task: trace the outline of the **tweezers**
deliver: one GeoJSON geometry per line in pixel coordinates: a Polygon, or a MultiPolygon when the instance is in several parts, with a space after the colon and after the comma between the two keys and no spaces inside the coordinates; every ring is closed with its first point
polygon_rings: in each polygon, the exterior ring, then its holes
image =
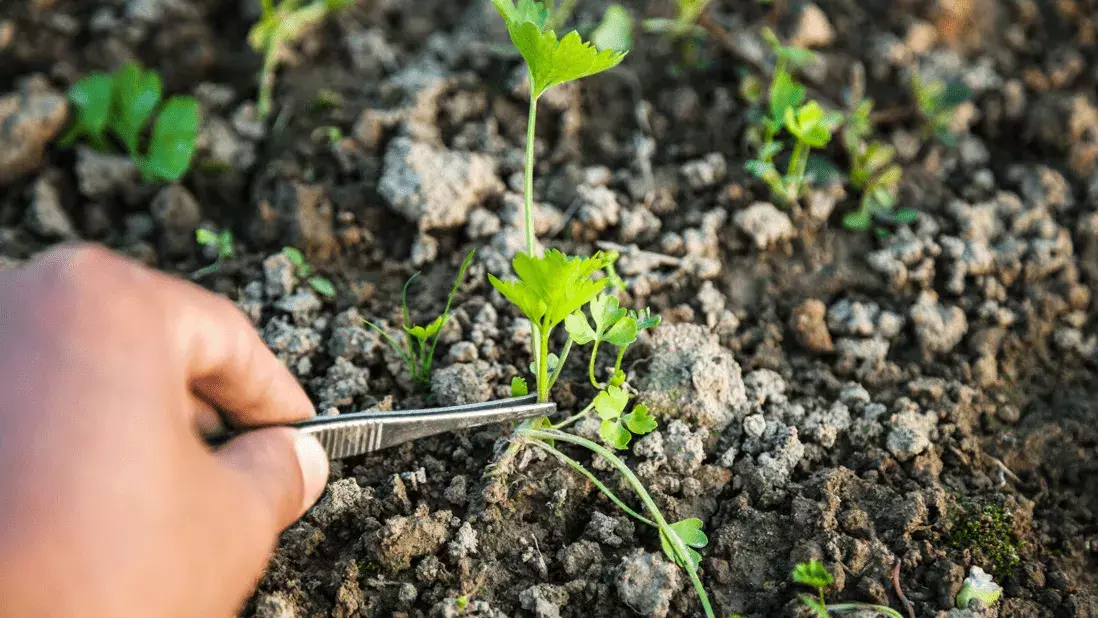
{"type": "MultiPolygon", "coordinates": [[[[316,436],[331,459],[340,459],[373,452],[417,439],[457,430],[510,421],[550,415],[557,409],[555,403],[537,403],[535,394],[487,402],[434,408],[395,411],[359,412],[330,416],[319,416],[303,421],[283,425],[316,436]]],[[[220,445],[240,433],[257,427],[248,428],[206,437],[207,442],[212,446],[220,445]]]]}

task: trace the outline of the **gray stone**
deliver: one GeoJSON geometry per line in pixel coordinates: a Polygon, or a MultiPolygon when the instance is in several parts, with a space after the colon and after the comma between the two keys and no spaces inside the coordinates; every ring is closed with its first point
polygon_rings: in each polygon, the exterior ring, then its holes
{"type": "Polygon", "coordinates": [[[663,555],[638,551],[624,558],[615,576],[619,598],[637,613],[654,618],[664,618],[669,615],[671,598],[683,585],[681,572],[679,568],[665,560],[663,555]]]}
{"type": "Polygon", "coordinates": [[[561,618],[560,608],[569,602],[569,595],[565,587],[544,583],[535,585],[521,592],[519,596],[520,603],[523,608],[534,613],[535,618],[561,618]]]}
{"type": "Polygon", "coordinates": [[[910,318],[915,330],[916,337],[923,352],[928,355],[950,351],[960,342],[968,328],[966,315],[960,307],[945,307],[938,304],[937,295],[930,291],[924,291],[910,310],[910,318]]]}
{"type": "Polygon", "coordinates": [[[64,95],[53,88],[45,76],[35,75],[21,83],[19,90],[0,97],[0,185],[5,185],[18,178],[37,169],[41,166],[46,146],[52,141],[65,124],[68,114],[68,103],[64,95]]]}
{"type": "Polygon", "coordinates": [[[168,256],[179,257],[189,255],[195,245],[194,234],[201,222],[202,214],[197,200],[182,185],[172,184],[161,189],[154,198],[150,206],[150,213],[161,230],[161,248],[168,256]]]}
{"type": "Polygon", "coordinates": [[[80,190],[83,195],[92,199],[102,199],[107,198],[139,182],[139,173],[133,161],[127,156],[100,153],[88,147],[81,145],[76,148],[77,154],[76,171],[80,190]]]}
{"type": "Polygon", "coordinates": [[[324,409],[332,407],[345,407],[352,406],[357,398],[363,397],[369,393],[369,370],[365,367],[360,367],[342,358],[337,358],[328,370],[323,380],[323,384],[318,390],[317,394],[320,401],[319,408],[324,409]]]}
{"type": "Polygon", "coordinates": [[[890,453],[900,461],[906,461],[927,450],[931,445],[931,438],[936,429],[937,420],[935,415],[928,413],[922,414],[913,409],[907,409],[892,416],[890,423],[891,428],[886,441],[886,445],[890,453]]]}
{"type": "Polygon", "coordinates": [[[431,378],[431,391],[439,405],[447,406],[488,401],[493,395],[491,379],[497,373],[484,361],[477,361],[473,363],[457,363],[433,372],[431,378]]]}
{"type": "Polygon", "coordinates": [[[263,264],[265,290],[268,297],[272,299],[279,299],[293,292],[296,280],[296,268],[286,255],[280,253],[276,253],[264,259],[263,264]]]}
{"type": "Polygon", "coordinates": [[[334,481],[328,485],[324,494],[314,507],[308,512],[308,519],[321,528],[326,528],[344,517],[351,517],[360,516],[373,498],[373,488],[359,486],[358,482],[353,477],[334,481]]]}
{"type": "Polygon", "coordinates": [[[681,173],[690,189],[699,190],[712,187],[724,180],[727,174],[727,163],[723,155],[717,151],[707,155],[701,159],[690,161],[682,165],[681,173]]]}
{"type": "Polygon", "coordinates": [[[306,325],[312,322],[322,307],[321,301],[311,289],[303,288],[293,294],[285,296],[277,300],[274,304],[275,309],[289,314],[296,325],[306,325]]]}
{"type": "Polygon", "coordinates": [[[734,219],[736,225],[752,239],[758,249],[765,249],[774,244],[791,239],[796,235],[796,231],[789,216],[776,208],[772,203],[758,202],[745,209],[736,213],[734,219]]]}
{"type": "Polygon", "coordinates": [[[30,204],[25,215],[28,228],[37,234],[49,239],[73,239],[77,237],[77,233],[68,215],[62,207],[58,188],[47,177],[42,176],[35,181],[30,204]]]}

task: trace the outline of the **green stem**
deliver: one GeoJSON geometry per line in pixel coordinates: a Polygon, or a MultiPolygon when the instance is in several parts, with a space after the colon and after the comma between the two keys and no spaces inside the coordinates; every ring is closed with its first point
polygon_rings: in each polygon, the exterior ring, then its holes
{"type": "Polygon", "coordinates": [[[626,504],[614,494],[612,490],[600,481],[596,476],[580,463],[568,457],[547,443],[540,441],[533,441],[533,445],[548,453],[583,475],[616,505],[637,520],[650,526],[657,527],[656,523],[640,514],[626,504]]]}
{"type": "Polygon", "coordinates": [[[620,347],[616,359],[614,369],[614,375],[616,376],[620,370],[627,347],[620,347]]]}
{"type": "Polygon", "coordinates": [[[671,545],[677,560],[687,572],[708,618],[715,618],[709,599],[686,547],[679,536],[674,532],[639,479],[627,465],[613,453],[604,447],[594,442],[578,436],[554,430],[537,430],[520,427],[515,433],[536,440],[557,440],[584,447],[600,456],[621,473],[641,500],[659,529],[662,537],[671,545]]]}
{"type": "Polygon", "coordinates": [[[264,56],[264,61],[260,75],[257,105],[257,112],[260,119],[266,119],[271,112],[275,74],[277,68],[278,54],[282,44],[282,40],[277,31],[269,41],[264,56]]]}
{"type": "Polygon", "coordinates": [[[560,422],[550,426],[550,429],[559,430],[579,420],[588,414],[593,409],[594,405],[593,401],[580,412],[569,417],[560,422]]]}
{"type": "Polygon", "coordinates": [[[863,610],[874,610],[886,614],[891,617],[896,618],[905,618],[901,613],[889,607],[879,605],[863,603],[843,603],[827,605],[825,610],[832,612],[842,613],[863,610]]]}
{"type": "Polygon", "coordinates": [[[555,384],[561,373],[574,341],[569,338],[558,357],[558,363],[549,379],[547,390],[551,390],[555,384]]]}
{"type": "Polygon", "coordinates": [[[537,401],[543,403],[548,401],[549,382],[548,369],[549,332],[541,333],[537,356],[539,360],[537,368],[537,377],[536,381],[538,393],[538,397],[537,401]]]}
{"type": "Polygon", "coordinates": [[[597,380],[595,374],[595,370],[596,362],[600,340],[596,337],[593,344],[593,347],[589,363],[589,378],[591,383],[595,388],[600,390],[604,388],[604,385],[597,380]]]}
{"type": "Polygon", "coordinates": [[[786,199],[790,202],[794,202],[798,201],[802,174],[800,171],[800,160],[806,154],[807,148],[806,144],[802,141],[798,139],[791,156],[788,168],[787,175],[788,186],[786,190],[786,199]]]}
{"type": "Polygon", "coordinates": [[[526,144],[526,151],[524,189],[525,211],[525,232],[527,252],[531,257],[538,257],[534,224],[533,183],[535,135],[537,102],[537,97],[534,93],[534,83],[532,75],[529,80],[530,98],[526,144]]]}

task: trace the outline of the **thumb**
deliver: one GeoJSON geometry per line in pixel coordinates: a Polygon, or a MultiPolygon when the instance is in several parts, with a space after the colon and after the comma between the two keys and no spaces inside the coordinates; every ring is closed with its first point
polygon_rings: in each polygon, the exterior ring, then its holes
{"type": "Polygon", "coordinates": [[[244,529],[251,528],[268,539],[267,543],[297,519],[319,498],[325,487],[329,470],[328,456],[315,437],[287,427],[274,427],[249,431],[233,439],[217,450],[216,456],[224,466],[236,472],[238,482],[236,512],[249,519],[244,529]]]}

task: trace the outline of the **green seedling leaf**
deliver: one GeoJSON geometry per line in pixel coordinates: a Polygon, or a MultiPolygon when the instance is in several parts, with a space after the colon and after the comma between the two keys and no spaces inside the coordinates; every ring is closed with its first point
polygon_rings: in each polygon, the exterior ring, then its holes
{"type": "Polygon", "coordinates": [[[138,163],[144,177],[173,182],[178,180],[188,169],[195,150],[199,130],[200,118],[198,101],[192,97],[173,97],[162,108],[153,127],[150,142],[148,155],[138,163]]]}
{"type": "MultiPolygon", "coordinates": [[[[696,549],[704,548],[708,543],[708,539],[702,530],[703,522],[697,518],[691,518],[670,524],[671,533],[685,546],[693,567],[697,568],[701,560],[701,555],[696,549]]],[[[661,529],[661,546],[666,556],[680,566],[685,567],[674,550],[672,541],[661,529]]]]}
{"type": "Polygon", "coordinates": [[[529,392],[527,381],[523,378],[519,376],[513,376],[511,383],[511,397],[517,397],[526,396],[529,392]]]}
{"type": "Polygon", "coordinates": [[[161,81],[159,76],[154,70],[144,71],[135,63],[129,62],[116,72],[114,79],[113,94],[113,112],[110,123],[111,129],[119,138],[131,156],[137,156],[141,134],[161,99],[161,81]]]}
{"type": "Polygon", "coordinates": [[[336,290],[334,284],[329,279],[321,277],[312,277],[308,279],[308,283],[312,289],[323,296],[330,298],[334,298],[336,295],[336,290]]]}
{"type": "Polygon", "coordinates": [[[955,107],[969,100],[973,97],[973,92],[963,81],[957,80],[953,80],[946,84],[942,90],[938,98],[938,106],[941,108],[948,108],[955,107]]]}
{"type": "Polygon", "coordinates": [[[591,280],[592,275],[610,263],[613,257],[601,252],[586,258],[572,258],[556,250],[548,250],[543,257],[534,258],[525,253],[517,254],[512,263],[519,280],[504,282],[489,274],[489,280],[496,289],[513,303],[532,321],[548,332],[597,296],[606,285],[607,280],[591,280]]]}
{"type": "Polygon", "coordinates": [[[852,231],[864,231],[869,228],[871,221],[870,214],[861,210],[845,213],[841,221],[845,229],[852,231]]]}
{"type": "Polygon", "coordinates": [[[799,107],[805,99],[806,91],[804,86],[794,81],[791,75],[787,72],[781,72],[776,74],[771,85],[769,103],[770,119],[779,125],[785,121],[787,111],[799,107]]]}
{"type": "Polygon", "coordinates": [[[627,316],[617,321],[606,334],[603,339],[607,342],[618,347],[627,347],[636,341],[638,332],[638,326],[636,321],[631,317],[627,316]]]}
{"type": "Polygon", "coordinates": [[[302,251],[294,247],[284,247],[281,252],[291,263],[295,268],[300,269],[302,268],[307,264],[306,259],[302,251]]]}
{"type": "Polygon", "coordinates": [[[578,311],[568,316],[565,320],[565,327],[572,341],[579,345],[586,345],[596,339],[596,334],[585,317],[582,312],[578,311]]]}
{"type": "Polygon", "coordinates": [[[591,42],[598,50],[615,50],[621,52],[628,52],[633,47],[633,19],[628,10],[617,4],[608,6],[600,23],[590,35],[591,42]]]}
{"type": "Polygon", "coordinates": [[[823,564],[815,560],[805,563],[800,563],[795,566],[792,573],[792,578],[795,583],[806,585],[816,589],[821,590],[834,582],[833,578],[823,564]]]}
{"type": "Polygon", "coordinates": [[[204,228],[200,228],[195,231],[196,242],[200,245],[209,246],[220,247],[220,238],[218,234],[210,230],[204,228]]]}
{"type": "Polygon", "coordinates": [[[226,229],[220,233],[218,245],[219,247],[219,259],[225,260],[235,258],[235,250],[232,230],[226,229]]]}
{"type": "Polygon", "coordinates": [[[764,145],[764,146],[759,149],[758,157],[763,161],[770,161],[780,153],[783,147],[783,143],[779,141],[775,141],[764,145]]]}
{"type": "Polygon", "coordinates": [[[627,314],[627,310],[619,306],[619,300],[614,296],[607,294],[600,294],[591,301],[589,307],[595,322],[595,331],[600,334],[605,333],[607,329],[614,325],[627,314]]]}
{"type": "Polygon", "coordinates": [[[598,393],[593,401],[594,409],[602,420],[607,421],[617,421],[621,416],[628,402],[628,393],[620,387],[616,386],[610,386],[605,390],[598,393]]]}
{"type": "Polygon", "coordinates": [[[964,580],[962,588],[958,593],[955,602],[957,608],[966,609],[971,601],[977,599],[989,608],[999,601],[1002,596],[1002,588],[994,582],[992,576],[986,573],[979,566],[972,566],[968,577],[964,580]]]}
{"type": "Polygon", "coordinates": [[[908,224],[912,223],[918,219],[919,213],[918,211],[910,208],[902,208],[894,211],[892,218],[895,223],[900,224],[908,224]]]}
{"type": "Polygon", "coordinates": [[[74,108],[73,121],[58,142],[63,146],[71,146],[78,138],[87,136],[94,146],[103,144],[103,137],[109,118],[112,99],[113,79],[109,73],[95,72],[79,80],[69,88],[68,97],[74,108]]]}
{"type": "Polygon", "coordinates": [[[745,163],[745,169],[750,173],[756,177],[764,180],[777,176],[778,172],[775,166],[769,162],[758,160],[750,160],[745,163]]]}
{"type": "Polygon", "coordinates": [[[824,148],[831,139],[831,132],[826,125],[824,111],[816,101],[811,101],[794,112],[793,108],[785,108],[785,127],[801,141],[813,148],[824,148]]]}
{"type": "Polygon", "coordinates": [[[648,407],[643,404],[637,404],[631,412],[623,417],[623,421],[631,433],[639,435],[643,435],[652,432],[657,426],[657,422],[649,413],[648,407]]]}
{"type": "Polygon", "coordinates": [[[608,383],[611,386],[619,387],[626,381],[627,377],[624,371],[619,368],[614,373],[608,383]]]}
{"type": "Polygon", "coordinates": [[[809,181],[819,185],[842,182],[843,174],[840,168],[828,158],[814,154],[810,154],[805,167],[805,176],[809,181]]]}
{"type": "Polygon", "coordinates": [[[815,613],[818,618],[831,618],[829,613],[825,604],[817,598],[811,595],[803,593],[799,593],[798,598],[815,613]]]}
{"type": "Polygon", "coordinates": [[[618,450],[623,450],[627,448],[632,436],[628,430],[622,426],[620,420],[604,420],[600,425],[600,435],[606,443],[618,450]]]}
{"type": "Polygon", "coordinates": [[[405,325],[404,329],[407,334],[420,341],[423,342],[439,333],[447,318],[447,315],[441,315],[425,326],[409,326],[405,325]]]}
{"type": "Polygon", "coordinates": [[[631,311],[629,315],[636,323],[638,332],[652,328],[654,328],[660,324],[662,319],[659,315],[652,315],[650,308],[647,307],[640,311],[631,311]]]}
{"type": "Polygon", "coordinates": [[[543,4],[529,0],[519,0],[517,7],[511,0],[492,0],[506,23],[511,40],[528,65],[531,81],[531,97],[538,98],[552,86],[596,74],[619,64],[626,53],[612,49],[600,50],[590,43],[583,41],[577,32],[570,32],[559,39],[553,30],[545,30],[548,13],[543,4]]]}

